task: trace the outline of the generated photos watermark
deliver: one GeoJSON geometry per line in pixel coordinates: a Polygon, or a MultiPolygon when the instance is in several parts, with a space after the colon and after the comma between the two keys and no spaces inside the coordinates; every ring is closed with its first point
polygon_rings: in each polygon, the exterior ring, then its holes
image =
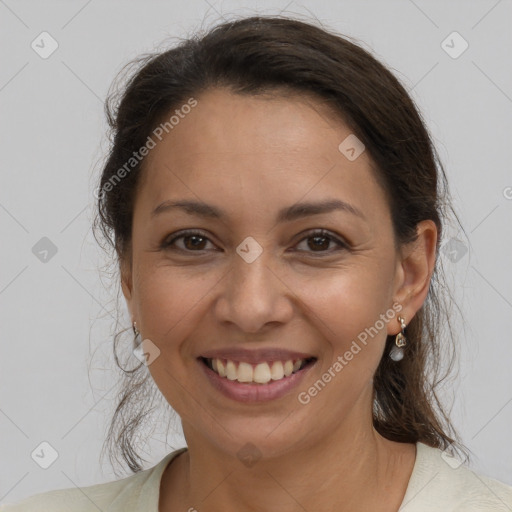
{"type": "Polygon", "coordinates": [[[385,313],[381,313],[378,320],[370,327],[368,327],[358,334],[357,339],[352,341],[350,348],[336,358],[335,362],[327,369],[317,381],[305,391],[301,391],[297,397],[300,404],[305,405],[309,404],[314,397],[325,388],[328,383],[332,381],[367,344],[369,339],[374,337],[384,328],[387,323],[395,318],[397,314],[403,309],[402,305],[398,303],[394,303],[385,313]]]}
{"type": "Polygon", "coordinates": [[[157,141],[163,141],[164,133],[167,134],[177,126],[181,120],[185,118],[198,103],[196,99],[192,97],[178,109],[175,109],[174,113],[165,122],[161,123],[152,131],[152,135],[148,136],[145,144],[136,151],[133,152],[131,157],[114,173],[102,187],[95,190],[94,195],[96,199],[103,199],[108,192],[112,191],[117,184],[124,178],[148,155],[150,151],[156,147],[157,141]]]}

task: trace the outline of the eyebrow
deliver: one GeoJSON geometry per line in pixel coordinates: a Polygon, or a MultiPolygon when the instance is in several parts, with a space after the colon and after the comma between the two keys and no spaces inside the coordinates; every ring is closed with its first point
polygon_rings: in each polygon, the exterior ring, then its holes
{"type": "MultiPolygon", "coordinates": [[[[280,210],[277,215],[276,220],[277,223],[289,222],[303,217],[340,211],[346,212],[366,220],[362,212],[352,205],[344,201],[337,199],[330,199],[319,202],[308,202],[298,203],[280,210]]],[[[217,207],[203,202],[188,200],[172,201],[168,200],[158,205],[151,213],[151,217],[176,209],[180,209],[189,214],[214,219],[223,219],[227,217],[227,213],[217,207]]]]}

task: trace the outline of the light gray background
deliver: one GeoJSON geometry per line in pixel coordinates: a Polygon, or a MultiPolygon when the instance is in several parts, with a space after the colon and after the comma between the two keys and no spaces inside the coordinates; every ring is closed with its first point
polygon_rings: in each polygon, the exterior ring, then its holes
{"type": "MultiPolygon", "coordinates": [[[[459,239],[459,244],[442,256],[468,325],[460,327],[461,371],[446,393],[455,395],[452,418],[474,456],[474,469],[512,485],[512,445],[510,438],[512,419],[512,271],[512,177],[509,152],[512,122],[511,1],[412,1],[240,2],[207,0],[130,2],[110,1],[30,1],[0,0],[0,51],[1,159],[0,218],[2,230],[0,277],[1,344],[0,461],[0,502],[10,502],[41,491],[96,483],[114,478],[111,466],[100,466],[99,453],[113,406],[112,309],[116,304],[101,283],[98,270],[104,259],[91,234],[93,191],[106,144],[102,102],[113,78],[122,65],[142,52],[152,50],[169,36],[187,36],[201,26],[207,27],[234,14],[279,13],[312,18],[312,14],[332,28],[359,39],[397,73],[421,108],[445,164],[453,194],[469,240],[454,228],[445,237],[459,239]],[[35,463],[30,454],[45,440],[58,451],[58,459],[46,471],[35,463]],[[30,46],[43,30],[49,32],[60,46],[48,59],[42,59],[30,46]],[[455,60],[446,53],[440,43],[455,30],[469,43],[469,48],[455,60]],[[31,250],[42,237],[48,237],[59,251],[44,264],[31,250]],[[88,373],[88,362],[94,354],[93,369],[88,373]]],[[[172,450],[161,432],[147,449],[148,468],[172,450]]],[[[183,438],[171,432],[172,446],[183,446],[183,438]]]]}

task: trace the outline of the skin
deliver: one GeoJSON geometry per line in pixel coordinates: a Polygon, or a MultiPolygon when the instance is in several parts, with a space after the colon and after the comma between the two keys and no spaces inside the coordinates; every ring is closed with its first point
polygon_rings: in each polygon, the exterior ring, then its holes
{"type": "Polygon", "coordinates": [[[314,99],[303,96],[241,96],[216,88],[197,97],[198,105],[149,153],[135,202],[131,253],[121,262],[122,288],[131,315],[142,335],[157,346],[161,353],[149,366],[153,379],[171,406],[180,415],[188,449],[167,466],[161,481],[160,511],[195,510],[212,512],[230,510],[335,511],[399,510],[415,461],[415,444],[390,442],[378,434],[372,424],[372,378],[382,356],[387,335],[401,332],[396,315],[306,406],[298,402],[297,394],[313,385],[361,333],[398,302],[407,324],[426,299],[435,260],[436,225],[428,219],[418,225],[418,241],[396,249],[387,197],[375,179],[367,151],[351,162],[337,148],[352,131],[314,99]],[[267,403],[248,405],[226,398],[211,386],[198,367],[197,356],[207,349],[233,347],[248,348],[276,347],[310,353],[319,359],[297,390],[267,403]],[[318,201],[329,198],[343,199],[362,212],[364,219],[341,210],[276,224],[276,211],[301,201],[318,201]],[[175,209],[151,218],[151,213],[163,200],[196,199],[226,210],[226,219],[207,219],[175,209]],[[235,250],[248,235],[257,240],[264,252],[249,265],[235,250]],[[191,239],[179,239],[171,247],[161,248],[161,242],[184,228],[203,231],[196,249],[191,239]],[[257,447],[262,457],[250,468],[242,463],[236,454],[248,441],[257,447]],[[308,232],[321,228],[348,245],[344,249],[326,239],[315,243],[308,232]]]}

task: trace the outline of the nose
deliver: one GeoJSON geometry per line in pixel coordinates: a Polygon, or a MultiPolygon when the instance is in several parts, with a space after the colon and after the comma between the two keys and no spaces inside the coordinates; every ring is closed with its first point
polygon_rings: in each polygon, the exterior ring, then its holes
{"type": "Polygon", "coordinates": [[[221,291],[216,303],[215,312],[218,322],[236,324],[240,330],[249,333],[255,333],[264,330],[267,324],[285,324],[292,318],[294,307],[294,293],[286,283],[284,273],[270,266],[264,251],[255,261],[248,263],[236,254],[232,266],[221,282],[221,291]]]}

